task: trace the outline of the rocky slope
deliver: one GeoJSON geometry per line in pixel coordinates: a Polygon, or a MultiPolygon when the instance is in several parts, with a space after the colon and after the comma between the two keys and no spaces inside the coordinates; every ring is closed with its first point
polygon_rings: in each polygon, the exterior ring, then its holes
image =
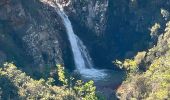
{"type": "Polygon", "coordinates": [[[15,0],[1,0],[0,5],[0,38],[0,45],[1,65],[3,61],[13,61],[18,63],[19,64],[26,64],[23,66],[30,66],[29,70],[31,66],[37,66],[37,67],[33,69],[42,72],[45,70],[45,66],[53,66],[58,63],[62,64],[64,63],[63,61],[61,49],[61,45],[64,45],[63,41],[65,40],[61,38],[61,37],[64,32],[64,29],[60,20],[60,19],[52,8],[45,5],[38,1],[32,0],[25,1],[15,0]]]}
{"type": "MultiPolygon", "coordinates": [[[[67,37],[65,33],[65,29],[60,19],[57,14],[53,8],[39,1],[29,0],[30,1],[10,0],[3,0],[0,4],[1,9],[0,14],[0,31],[1,41],[0,46],[1,44],[0,53],[1,57],[0,62],[1,64],[6,61],[13,61],[21,66],[37,66],[37,70],[43,72],[46,68],[43,66],[55,66],[56,63],[60,63],[71,64],[73,62],[71,57],[71,53],[68,41],[67,42],[67,37]]],[[[106,19],[105,18],[108,2],[108,1],[73,1],[65,8],[68,14],[73,15],[71,19],[76,19],[86,26],[90,30],[94,30],[93,33],[99,34],[103,32],[105,28],[106,19]]],[[[31,69],[35,70],[34,68],[31,69]]]]}
{"type": "MultiPolygon", "coordinates": [[[[150,34],[149,28],[157,22],[161,25],[160,31],[162,31],[165,26],[164,24],[169,18],[169,7],[170,3],[169,0],[151,0],[149,1],[135,0],[85,0],[58,0],[58,2],[64,6],[65,11],[69,17],[72,22],[75,33],[81,38],[88,49],[96,66],[100,67],[105,66],[109,66],[113,67],[111,61],[115,59],[122,59],[132,57],[139,51],[144,50],[149,47],[150,37],[149,32],[150,34]]],[[[0,52],[1,57],[0,59],[0,63],[7,61],[13,61],[25,66],[38,66],[39,69],[43,70],[46,68],[43,66],[53,66],[57,63],[66,63],[64,64],[70,66],[74,65],[73,63],[72,56],[69,44],[65,33],[65,29],[61,21],[61,20],[52,7],[39,1],[31,0],[24,1],[16,0],[1,0],[0,5],[0,47],[1,45],[0,52]]]]}

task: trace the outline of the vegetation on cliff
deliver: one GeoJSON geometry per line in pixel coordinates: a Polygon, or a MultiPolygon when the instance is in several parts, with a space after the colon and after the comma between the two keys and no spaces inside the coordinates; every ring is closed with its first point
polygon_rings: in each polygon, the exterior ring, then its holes
{"type": "MultiPolygon", "coordinates": [[[[120,66],[122,68],[126,69],[128,74],[127,77],[126,81],[124,81],[122,85],[118,88],[117,92],[117,96],[122,100],[132,99],[137,100],[162,100],[166,100],[170,98],[170,23],[169,21],[166,25],[165,31],[164,34],[160,35],[158,39],[157,45],[150,49],[144,54],[141,55],[140,63],[139,64],[136,58],[135,60],[136,56],[134,59],[130,60],[125,60],[124,62],[116,61],[116,64],[120,66]]],[[[140,58],[139,56],[138,60],[140,58]]]]}

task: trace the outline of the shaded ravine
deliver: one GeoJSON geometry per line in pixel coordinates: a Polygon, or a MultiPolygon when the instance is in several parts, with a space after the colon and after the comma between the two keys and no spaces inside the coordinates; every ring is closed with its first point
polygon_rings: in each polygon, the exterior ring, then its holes
{"type": "Polygon", "coordinates": [[[96,87],[97,87],[97,91],[106,96],[108,98],[106,99],[115,98],[114,93],[115,95],[115,90],[121,83],[124,77],[124,72],[120,71],[109,70],[105,69],[101,70],[95,68],[93,68],[97,66],[93,65],[93,62],[90,56],[86,47],[81,39],[74,33],[71,22],[68,17],[65,13],[63,8],[62,5],[61,5],[57,3],[48,1],[45,1],[43,2],[49,5],[55,9],[56,13],[60,16],[66,30],[67,35],[70,43],[71,50],[73,54],[73,58],[75,63],[76,70],[71,74],[76,75],[77,75],[77,71],[79,76],[80,75],[82,80],[86,82],[86,81],[93,80],[96,87]]]}

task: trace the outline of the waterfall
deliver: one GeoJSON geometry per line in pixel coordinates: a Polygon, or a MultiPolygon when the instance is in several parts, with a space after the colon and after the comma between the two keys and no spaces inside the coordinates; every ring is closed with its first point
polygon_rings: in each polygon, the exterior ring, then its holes
{"type": "Polygon", "coordinates": [[[73,54],[74,58],[74,61],[77,69],[80,73],[81,74],[85,76],[86,77],[88,77],[93,78],[91,77],[98,78],[96,77],[101,78],[106,75],[105,74],[103,71],[99,70],[93,68],[93,65],[92,60],[86,48],[86,47],[81,40],[74,32],[70,21],[68,17],[64,12],[63,9],[60,8],[60,10],[58,10],[58,13],[61,17],[65,26],[69,40],[73,54]]]}
{"type": "MultiPolygon", "coordinates": [[[[65,26],[68,37],[71,47],[72,51],[75,64],[76,68],[81,75],[85,77],[91,78],[95,80],[95,79],[104,77],[107,75],[102,71],[104,70],[98,70],[93,68],[93,65],[92,60],[89,54],[87,49],[86,48],[86,47],[81,39],[75,34],[73,30],[72,25],[68,17],[65,13],[63,9],[62,5],[61,5],[57,3],[55,4],[51,2],[48,2],[50,5],[51,6],[55,8],[56,10],[56,11],[61,18],[65,26]]],[[[47,4],[47,1],[46,2],[47,4]]]]}
{"type": "Polygon", "coordinates": [[[66,30],[69,40],[73,54],[74,58],[75,65],[77,69],[78,70],[80,71],[85,69],[88,68],[92,68],[93,66],[92,61],[86,48],[86,47],[78,36],[75,34],[74,33],[70,20],[69,20],[67,15],[66,15],[62,9],[60,9],[59,11],[58,9],[58,14],[60,15],[65,26],[66,30]]]}

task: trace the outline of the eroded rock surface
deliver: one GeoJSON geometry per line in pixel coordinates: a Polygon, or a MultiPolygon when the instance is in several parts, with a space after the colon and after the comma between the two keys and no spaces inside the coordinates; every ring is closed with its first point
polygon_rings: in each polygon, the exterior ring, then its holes
{"type": "Polygon", "coordinates": [[[55,66],[55,64],[62,64],[64,63],[62,58],[61,45],[62,47],[61,40],[61,35],[63,30],[61,21],[60,20],[54,9],[38,1],[32,0],[21,1],[19,0],[4,0],[0,2],[0,32],[1,40],[0,38],[1,44],[0,42],[1,47],[0,50],[4,51],[8,57],[9,61],[14,61],[20,64],[24,63],[24,60],[31,59],[31,61],[30,62],[26,61],[25,62],[29,63],[29,65],[33,66],[39,69],[43,72],[44,71],[46,66],[51,67],[51,66],[55,66]],[[11,57],[13,59],[10,59],[10,55],[11,57]]]}

